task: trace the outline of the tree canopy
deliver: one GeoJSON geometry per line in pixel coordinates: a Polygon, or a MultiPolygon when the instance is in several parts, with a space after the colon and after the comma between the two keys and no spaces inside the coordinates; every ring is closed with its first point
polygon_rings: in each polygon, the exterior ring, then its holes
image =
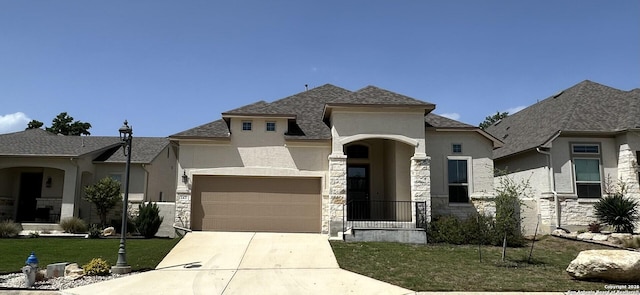
{"type": "MultiPolygon", "coordinates": [[[[84,122],[77,120],[74,121],[74,118],[68,115],[67,112],[62,112],[53,119],[50,127],[45,127],[45,130],[55,134],[69,135],[74,136],[86,135],[90,135],[89,129],[92,127],[90,123],[84,122]]],[[[27,129],[41,128],[44,124],[41,121],[33,120],[28,123],[27,129]]]]}
{"type": "Polygon", "coordinates": [[[484,130],[485,129],[502,119],[508,116],[508,112],[501,112],[497,111],[495,115],[491,116],[487,116],[484,121],[479,124],[479,127],[484,130]]]}

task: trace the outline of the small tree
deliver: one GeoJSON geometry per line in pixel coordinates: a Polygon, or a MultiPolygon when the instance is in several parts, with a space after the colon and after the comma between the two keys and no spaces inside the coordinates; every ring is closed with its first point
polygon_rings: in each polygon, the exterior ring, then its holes
{"type": "Polygon", "coordinates": [[[496,189],[496,196],[495,200],[496,209],[495,224],[497,233],[502,235],[503,239],[503,255],[502,259],[504,260],[507,246],[520,246],[524,245],[524,237],[522,233],[521,226],[520,208],[522,205],[520,197],[528,195],[530,191],[529,179],[523,180],[519,182],[508,176],[506,171],[496,171],[499,178],[499,185],[496,189]]]}
{"type": "Polygon", "coordinates": [[[109,177],[105,177],[95,184],[85,187],[84,191],[85,193],[85,200],[95,205],[98,214],[102,225],[106,225],[106,217],[109,211],[115,207],[122,199],[120,191],[120,182],[109,177]]]}

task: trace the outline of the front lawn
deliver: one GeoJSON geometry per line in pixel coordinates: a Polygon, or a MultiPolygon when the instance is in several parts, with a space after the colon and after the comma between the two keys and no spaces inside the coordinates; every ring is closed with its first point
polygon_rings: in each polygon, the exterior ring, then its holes
{"type": "MultiPolygon", "coordinates": [[[[116,238],[100,239],[66,238],[56,238],[42,237],[39,238],[0,239],[0,274],[19,272],[31,251],[34,251],[39,261],[40,268],[46,268],[46,264],[61,262],[76,262],[81,267],[93,258],[102,258],[106,260],[112,265],[116,263],[120,240],[116,238]]],[[[134,271],[142,271],[154,269],[158,264],[180,239],[167,239],[156,238],[152,239],[127,239],[126,244],[127,261],[134,271]]]]}
{"type": "Polygon", "coordinates": [[[467,245],[463,246],[438,244],[416,245],[393,243],[356,243],[330,242],[341,268],[416,291],[557,291],[580,290],[604,290],[605,283],[597,282],[585,282],[572,279],[564,270],[580,251],[590,249],[612,249],[607,247],[593,244],[568,240],[550,236],[546,236],[534,244],[532,263],[527,263],[531,242],[524,248],[507,248],[507,261],[503,263],[501,259],[501,247],[482,246],[483,261],[479,262],[478,246],[467,245]]]}

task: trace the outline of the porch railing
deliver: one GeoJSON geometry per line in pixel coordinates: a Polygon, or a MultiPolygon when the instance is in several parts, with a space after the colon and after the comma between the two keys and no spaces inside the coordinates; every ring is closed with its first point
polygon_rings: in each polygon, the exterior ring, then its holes
{"type": "Polygon", "coordinates": [[[426,228],[426,202],[406,201],[375,201],[371,200],[365,201],[353,200],[348,202],[343,208],[343,233],[350,229],[405,229],[426,228]]]}

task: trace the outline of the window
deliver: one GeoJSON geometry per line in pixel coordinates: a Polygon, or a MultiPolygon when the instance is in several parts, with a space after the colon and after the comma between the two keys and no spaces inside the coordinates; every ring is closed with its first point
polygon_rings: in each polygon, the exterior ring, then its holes
{"type": "Polygon", "coordinates": [[[276,131],[276,122],[271,121],[267,121],[266,124],[266,131],[272,131],[270,132],[276,131]]]}
{"type": "Polygon", "coordinates": [[[452,144],[452,153],[462,153],[462,144],[452,144]]]}
{"type": "Polygon", "coordinates": [[[598,198],[602,197],[602,182],[600,170],[600,146],[596,144],[572,144],[573,162],[575,174],[576,192],[579,198],[598,198]]]}
{"type": "Polygon", "coordinates": [[[468,161],[465,159],[448,159],[448,178],[449,200],[450,203],[469,203],[469,193],[468,170],[468,161]]]}
{"type": "Polygon", "coordinates": [[[602,197],[600,171],[600,159],[574,159],[577,195],[581,198],[597,198],[602,197]]]}
{"type": "Polygon", "coordinates": [[[242,130],[245,131],[251,131],[252,129],[252,121],[242,121],[242,130]]]}

